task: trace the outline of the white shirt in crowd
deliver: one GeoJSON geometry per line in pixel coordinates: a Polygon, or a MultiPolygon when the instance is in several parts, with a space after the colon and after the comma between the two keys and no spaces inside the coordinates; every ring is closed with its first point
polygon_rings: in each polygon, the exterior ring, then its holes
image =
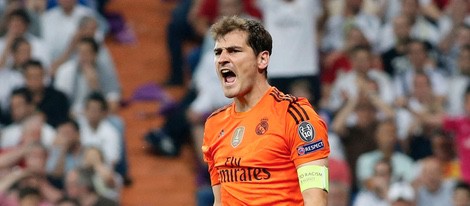
{"type": "Polygon", "coordinates": [[[316,41],[316,23],[318,18],[322,13],[320,1],[304,0],[300,0],[288,2],[283,0],[258,0],[258,5],[263,14],[263,21],[267,30],[269,31],[273,39],[273,45],[272,54],[270,60],[268,76],[271,78],[296,77],[308,75],[309,76],[319,75],[319,65],[316,41]]]}
{"type": "Polygon", "coordinates": [[[103,154],[106,163],[110,165],[117,163],[120,160],[121,154],[120,136],[119,132],[110,122],[106,120],[102,120],[97,129],[95,130],[91,127],[85,117],[81,116],[77,119],[80,126],[80,137],[82,145],[86,147],[89,146],[95,147],[101,150],[103,154]]]}

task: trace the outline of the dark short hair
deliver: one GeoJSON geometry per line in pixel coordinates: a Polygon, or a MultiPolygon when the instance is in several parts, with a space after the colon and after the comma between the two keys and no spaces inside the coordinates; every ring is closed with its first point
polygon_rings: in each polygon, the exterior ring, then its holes
{"type": "Polygon", "coordinates": [[[424,51],[427,53],[431,52],[433,48],[432,49],[432,45],[431,43],[427,41],[414,38],[411,38],[408,42],[408,46],[412,44],[417,43],[423,46],[424,51]]]}
{"type": "Polygon", "coordinates": [[[15,96],[19,96],[23,97],[25,101],[29,104],[33,104],[33,96],[32,92],[28,89],[23,87],[24,88],[20,88],[14,89],[11,93],[11,97],[15,96]]]}
{"type": "Polygon", "coordinates": [[[96,91],[92,92],[87,96],[86,101],[87,104],[92,101],[95,101],[100,103],[103,110],[104,111],[108,111],[108,105],[106,100],[102,93],[98,92],[99,91],[96,91]]]}
{"type": "Polygon", "coordinates": [[[32,67],[41,68],[39,69],[44,70],[43,66],[41,62],[42,61],[40,61],[36,59],[31,59],[29,60],[22,65],[23,71],[24,72],[30,68],[32,67]]]}
{"type": "Polygon", "coordinates": [[[84,37],[80,39],[80,43],[85,43],[90,45],[95,53],[98,53],[100,48],[99,44],[97,42],[94,38],[90,37],[84,37]]]}
{"type": "Polygon", "coordinates": [[[454,187],[454,191],[459,189],[463,189],[470,193],[470,185],[467,183],[462,181],[458,181],[454,187]]]}
{"type": "Polygon", "coordinates": [[[78,131],[80,130],[80,127],[78,123],[73,118],[69,117],[66,118],[66,119],[60,122],[57,126],[58,127],[62,126],[60,125],[71,124],[77,132],[78,131]]]}
{"type": "Polygon", "coordinates": [[[7,17],[8,21],[9,21],[14,17],[18,17],[27,25],[29,25],[31,21],[30,18],[30,17],[25,9],[19,8],[21,9],[16,9],[10,12],[7,17]]]}
{"type": "Polygon", "coordinates": [[[264,27],[261,22],[251,19],[241,18],[237,16],[233,16],[229,17],[224,17],[211,26],[211,31],[212,35],[215,40],[220,38],[233,31],[238,30],[246,32],[248,35],[247,40],[247,44],[252,48],[256,55],[264,51],[268,51],[270,56],[272,53],[272,38],[270,34],[264,27]]]}
{"type": "Polygon", "coordinates": [[[19,199],[22,199],[28,196],[32,195],[40,197],[41,195],[38,189],[33,187],[23,187],[25,188],[20,188],[18,192],[19,193],[18,196],[19,194],[19,199]]]}

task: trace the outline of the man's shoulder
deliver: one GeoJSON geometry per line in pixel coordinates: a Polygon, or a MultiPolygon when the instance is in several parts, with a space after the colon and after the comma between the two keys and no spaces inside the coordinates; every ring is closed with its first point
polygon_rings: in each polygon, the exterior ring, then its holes
{"type": "Polygon", "coordinates": [[[210,114],[207,120],[212,119],[222,119],[230,114],[229,113],[228,109],[232,106],[233,103],[230,104],[228,104],[222,107],[221,107],[210,114]]]}

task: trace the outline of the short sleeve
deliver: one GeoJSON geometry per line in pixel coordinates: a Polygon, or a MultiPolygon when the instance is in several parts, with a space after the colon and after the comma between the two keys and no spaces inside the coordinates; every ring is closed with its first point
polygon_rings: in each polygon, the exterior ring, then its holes
{"type": "Polygon", "coordinates": [[[327,127],[324,122],[308,103],[304,103],[292,102],[288,108],[286,118],[287,130],[286,132],[288,136],[287,138],[291,159],[296,166],[300,165],[304,163],[320,159],[327,158],[330,152],[330,148],[328,140],[327,127]]]}

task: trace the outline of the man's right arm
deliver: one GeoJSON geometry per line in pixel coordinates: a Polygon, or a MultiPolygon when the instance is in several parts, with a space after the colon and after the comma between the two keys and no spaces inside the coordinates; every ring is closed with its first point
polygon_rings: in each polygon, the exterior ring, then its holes
{"type": "Polygon", "coordinates": [[[214,204],[212,205],[216,206],[220,206],[222,205],[221,203],[220,188],[220,184],[212,186],[213,193],[214,195],[214,204]]]}

